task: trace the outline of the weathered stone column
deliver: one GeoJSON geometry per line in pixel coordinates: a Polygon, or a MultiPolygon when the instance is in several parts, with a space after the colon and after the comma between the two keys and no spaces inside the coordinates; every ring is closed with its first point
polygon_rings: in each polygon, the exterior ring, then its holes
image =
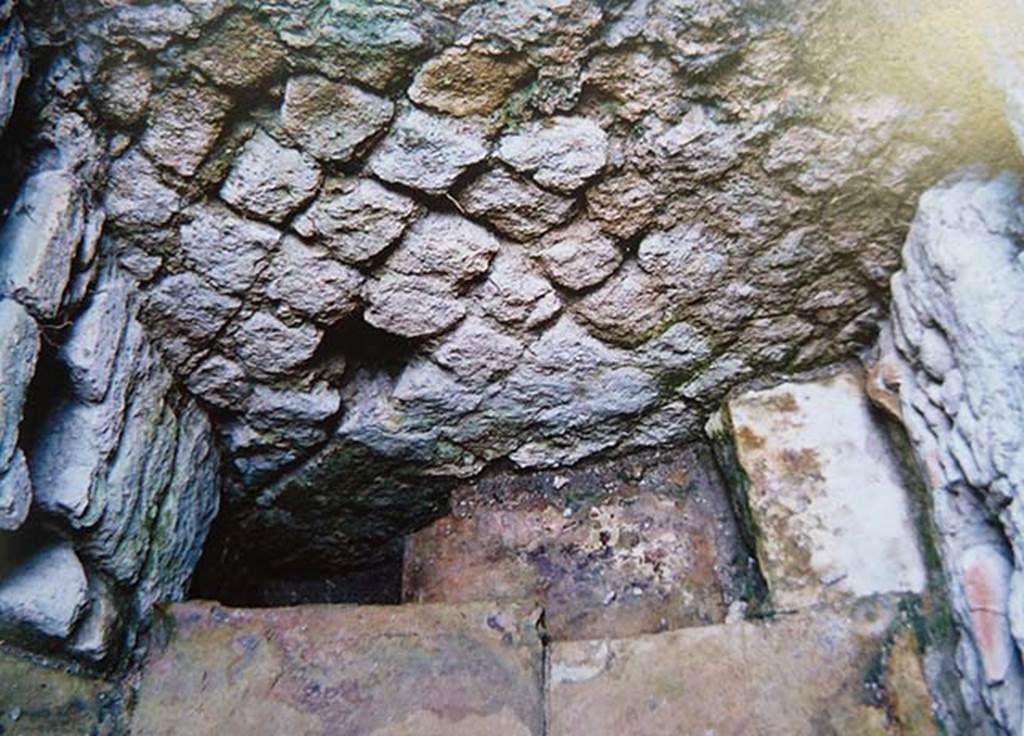
{"type": "MultiPolygon", "coordinates": [[[[18,135],[4,138],[4,197],[9,197],[0,226],[0,633],[7,645],[109,665],[156,601],[183,598],[219,501],[219,460],[210,423],[196,401],[179,392],[140,323],[133,285],[103,247],[106,213],[97,196],[106,178],[106,137],[83,93],[83,56],[29,24],[27,36],[11,2],[0,2],[0,134],[16,114],[18,135]]],[[[38,8],[24,2],[25,17],[38,8]]],[[[48,21],[60,25],[59,13],[48,21]]]]}
{"type": "Polygon", "coordinates": [[[976,714],[986,711],[1008,733],[1021,733],[1024,684],[1021,653],[1024,642],[1024,332],[1024,208],[1020,177],[1007,173],[989,179],[968,173],[924,194],[903,252],[904,267],[892,278],[893,322],[883,331],[871,390],[878,403],[893,412],[904,423],[931,494],[932,511],[961,640],[957,651],[964,697],[976,714]]]}

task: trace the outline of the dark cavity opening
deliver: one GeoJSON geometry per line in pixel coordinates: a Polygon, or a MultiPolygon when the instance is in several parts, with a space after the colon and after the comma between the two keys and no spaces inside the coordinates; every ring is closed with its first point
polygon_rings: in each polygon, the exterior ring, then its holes
{"type": "Polygon", "coordinates": [[[588,460],[566,468],[524,471],[498,462],[471,480],[425,476],[417,462],[380,458],[364,447],[340,443],[315,463],[322,473],[299,476],[276,488],[274,500],[255,512],[240,494],[228,494],[194,579],[191,596],[241,607],[284,606],[317,603],[390,604],[458,595],[462,584],[484,596],[490,585],[502,591],[506,580],[553,592],[560,627],[575,619],[599,622],[608,603],[600,602],[609,589],[662,591],[649,597],[651,607],[685,589],[697,604],[671,608],[671,620],[687,626],[724,620],[730,602],[744,600],[752,616],[766,609],[766,587],[711,449],[701,443],[588,460]],[[644,571],[623,563],[639,550],[636,545],[648,545],[654,554],[667,554],[674,562],[644,571]],[[574,529],[590,530],[595,523],[602,524],[601,549],[593,548],[574,529]],[[565,520],[544,531],[535,522],[553,513],[565,520]],[[450,515],[451,523],[409,538],[436,519],[450,515]],[[503,532],[494,533],[487,514],[499,513],[503,532]],[[481,527],[458,521],[482,517],[481,527]],[[665,532],[671,536],[667,553],[663,549],[665,532]]]}
{"type": "Polygon", "coordinates": [[[403,543],[401,539],[386,545],[378,559],[358,566],[321,568],[313,562],[305,571],[293,569],[276,570],[272,568],[259,570],[239,560],[241,566],[232,569],[217,557],[226,550],[215,531],[207,542],[189,592],[190,598],[215,600],[225,605],[240,607],[270,607],[309,604],[361,604],[394,605],[402,602],[403,543]]]}
{"type": "Polygon", "coordinates": [[[347,371],[365,370],[369,372],[383,372],[394,375],[405,365],[415,353],[422,341],[403,337],[386,332],[369,324],[361,311],[327,329],[312,359],[314,365],[328,366],[334,363],[343,364],[347,371]]]}
{"type": "MultiPolygon", "coordinates": [[[[206,542],[189,592],[192,598],[217,600],[225,605],[255,607],[324,603],[393,604],[401,603],[404,536],[447,512],[450,480],[422,477],[418,462],[381,458],[359,444],[329,441],[315,458],[302,461],[316,466],[308,478],[301,472],[285,476],[283,491],[275,498],[272,508],[253,511],[252,498],[259,490],[242,490],[228,468],[221,509],[206,542]],[[253,514],[288,519],[283,523],[251,526],[253,514]]],[[[418,350],[422,341],[402,338],[371,326],[358,311],[327,330],[310,363],[322,374],[339,383],[355,372],[396,375],[418,350]]]]}

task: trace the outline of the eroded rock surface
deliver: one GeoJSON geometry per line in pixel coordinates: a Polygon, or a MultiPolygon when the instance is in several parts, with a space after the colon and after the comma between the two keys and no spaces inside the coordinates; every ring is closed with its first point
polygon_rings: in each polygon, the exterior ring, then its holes
{"type": "MultiPolygon", "coordinates": [[[[229,458],[226,494],[231,539],[262,538],[268,561],[290,558],[296,530],[334,520],[354,547],[336,556],[373,556],[379,529],[369,522],[364,549],[334,511],[363,505],[349,494],[344,446],[387,474],[426,473],[450,483],[503,459],[524,468],[559,466],[605,452],[622,452],[692,439],[730,387],[772,371],[797,371],[849,356],[871,339],[915,196],[959,160],[1004,157],[1012,139],[1005,128],[978,142],[966,135],[990,109],[917,94],[859,76],[827,73],[864,57],[861,40],[833,43],[847,26],[891,21],[883,9],[829,9],[805,2],[770,11],[756,3],[711,3],[699,12],[671,3],[417,2],[396,6],[230,0],[225,3],[70,8],[65,23],[82,43],[81,94],[110,133],[104,250],[139,282],[143,324],[180,385],[216,413],[214,424],[229,458]],[[281,488],[313,488],[324,505],[306,507],[281,488]]],[[[389,529],[407,508],[405,531],[424,521],[419,511],[435,503],[388,493],[389,529]]],[[[922,8],[894,24],[898,31],[931,16],[922,8]]],[[[335,557],[318,544],[314,558],[335,557]]]]}
{"type": "Polygon", "coordinates": [[[19,528],[27,517],[32,498],[31,480],[28,476],[24,456],[17,443],[28,388],[35,371],[40,338],[37,324],[18,303],[4,298],[0,303],[0,370],[5,377],[0,392],[0,491],[0,530],[8,531],[19,528]]]}
{"type": "Polygon", "coordinates": [[[394,113],[394,105],[390,100],[365,91],[355,86],[336,83],[324,78],[312,76],[292,77],[287,83],[281,113],[283,127],[294,140],[316,158],[341,163],[349,160],[357,150],[370,139],[386,129],[394,113]]]}
{"type": "Polygon", "coordinates": [[[46,546],[29,554],[27,558],[13,570],[6,564],[6,573],[0,583],[0,627],[12,636],[42,637],[56,640],[67,639],[87,609],[87,582],[84,570],[73,548],[66,542],[46,546]]]}
{"type": "MultiPolygon", "coordinates": [[[[904,734],[903,724],[888,719],[880,681],[874,702],[864,674],[883,651],[891,630],[899,628],[894,599],[881,599],[841,611],[819,610],[768,622],[746,622],[702,627],[627,639],[554,643],[551,658],[550,734],[566,735],[582,733],[640,733],[656,736],[686,733],[885,734],[904,734]]],[[[902,697],[906,710],[912,712],[908,700],[920,698],[924,686],[919,663],[909,678],[890,680],[892,698],[902,697]]],[[[926,699],[918,733],[936,733],[926,699]]]]}
{"type": "Polygon", "coordinates": [[[19,18],[11,15],[11,3],[6,3],[0,13],[0,51],[0,130],[5,129],[14,107],[17,92],[22,81],[27,72],[26,43],[23,26],[19,18]]]}
{"type": "Polygon", "coordinates": [[[223,185],[221,195],[225,201],[238,207],[255,216],[278,222],[282,221],[311,199],[320,186],[320,172],[314,161],[300,150],[283,146],[268,135],[260,131],[246,143],[223,185]]]}
{"type": "Polygon", "coordinates": [[[1011,732],[1020,728],[1020,711],[1024,689],[1020,619],[1024,590],[1021,586],[1022,530],[1020,507],[1024,485],[1024,440],[1020,431],[1024,411],[1024,332],[1015,316],[1024,302],[1024,266],[1020,240],[1024,230],[1024,208],[1019,177],[1008,174],[986,179],[967,173],[924,194],[903,252],[904,268],[893,277],[893,322],[881,337],[879,355],[872,369],[874,397],[903,422],[932,497],[933,514],[961,636],[960,655],[964,693],[980,723],[989,715],[1011,732]]]}
{"type": "MultiPolygon", "coordinates": [[[[14,121],[5,136],[0,297],[17,302],[38,330],[40,349],[0,351],[23,370],[4,402],[0,519],[24,535],[45,517],[58,543],[70,540],[88,578],[88,604],[66,647],[93,660],[132,636],[106,633],[144,617],[152,601],[182,596],[219,497],[225,509],[205,574],[309,575],[381,561],[403,535],[445,513],[449,489],[497,463],[534,470],[692,440],[727,392],[748,379],[809,369],[849,357],[872,340],[917,195],[964,162],[1016,162],[1004,110],[1017,110],[1016,76],[976,74],[978,41],[963,62],[942,48],[943,27],[974,32],[991,19],[946,1],[892,9],[882,3],[653,2],[434,0],[374,3],[318,0],[0,3],[0,121],[14,121]],[[893,47],[921,52],[891,63],[893,47]]],[[[990,588],[1005,584],[1005,566],[984,555],[971,563],[990,588]]],[[[989,632],[1003,612],[979,603],[971,609],[989,632]]],[[[1011,37],[995,67],[1001,73],[1018,67],[1011,37]]],[[[987,669],[991,680],[1014,667],[1006,656],[987,669]]]]}
{"type": "MultiPolygon", "coordinates": [[[[142,271],[145,261],[126,257],[122,270],[105,240],[108,218],[141,227],[163,226],[183,207],[180,195],[160,181],[160,175],[195,175],[220,136],[231,100],[221,92],[201,85],[172,86],[152,107],[152,119],[130,156],[108,169],[106,142],[84,100],[83,70],[66,55],[41,51],[51,42],[34,17],[29,25],[33,70],[29,93],[18,100],[37,120],[11,119],[22,128],[17,143],[3,152],[11,167],[0,257],[0,357],[5,379],[0,402],[0,624],[4,640],[36,651],[108,667],[135,641],[136,626],[147,619],[153,602],[183,597],[219,501],[219,457],[209,420],[193,398],[181,391],[141,322],[138,287],[130,274],[142,271]]],[[[236,220],[219,221],[224,208],[190,212],[189,223],[223,241],[227,254],[198,253],[187,246],[174,256],[224,284],[242,278],[251,241],[236,220]]],[[[148,104],[142,84],[130,100],[114,98],[129,91],[120,86],[104,98],[104,108],[115,110],[117,119],[134,120],[148,104]]],[[[1,8],[6,26],[19,26],[7,2],[1,8]]],[[[0,86],[6,95],[18,82],[6,78],[0,86]]]]}
{"type": "Polygon", "coordinates": [[[83,192],[69,171],[48,170],[36,173],[25,183],[12,207],[12,215],[7,218],[0,233],[0,239],[5,245],[0,265],[0,295],[17,300],[38,319],[52,319],[56,317],[69,278],[74,251],[84,233],[83,192]]]}

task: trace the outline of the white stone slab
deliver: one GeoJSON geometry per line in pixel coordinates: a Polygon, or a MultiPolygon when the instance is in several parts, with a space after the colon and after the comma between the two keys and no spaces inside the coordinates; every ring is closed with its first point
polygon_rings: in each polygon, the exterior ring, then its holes
{"type": "Polygon", "coordinates": [[[799,608],[841,595],[862,596],[891,592],[922,592],[927,578],[900,469],[884,431],[870,410],[860,373],[849,371],[815,382],[783,384],[769,390],[748,392],[729,401],[726,409],[709,423],[709,432],[729,448],[727,452],[735,466],[757,541],[757,554],[776,608],[799,608]]]}

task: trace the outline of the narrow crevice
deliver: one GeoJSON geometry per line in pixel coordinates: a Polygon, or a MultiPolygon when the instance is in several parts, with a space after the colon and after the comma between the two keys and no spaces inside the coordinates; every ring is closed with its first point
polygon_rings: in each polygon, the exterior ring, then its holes
{"type": "Polygon", "coordinates": [[[542,736],[549,736],[551,724],[551,656],[551,639],[546,628],[546,610],[541,609],[537,623],[537,629],[541,644],[541,653],[542,657],[540,682],[542,707],[542,736]]]}
{"type": "Polygon", "coordinates": [[[19,432],[19,443],[24,450],[27,456],[31,456],[33,449],[41,439],[48,420],[68,397],[71,380],[67,367],[59,358],[59,350],[66,338],[68,327],[58,328],[42,328],[41,332],[40,351],[37,357],[35,371],[26,393],[25,405],[19,432]]]}
{"type": "Polygon", "coordinates": [[[40,88],[47,72],[57,55],[58,49],[44,47],[31,49],[28,72],[22,80],[17,93],[14,107],[6,128],[0,131],[0,170],[5,173],[0,179],[0,224],[6,219],[10,206],[20,190],[21,184],[45,144],[37,136],[42,109],[46,103],[45,94],[40,88]]]}

